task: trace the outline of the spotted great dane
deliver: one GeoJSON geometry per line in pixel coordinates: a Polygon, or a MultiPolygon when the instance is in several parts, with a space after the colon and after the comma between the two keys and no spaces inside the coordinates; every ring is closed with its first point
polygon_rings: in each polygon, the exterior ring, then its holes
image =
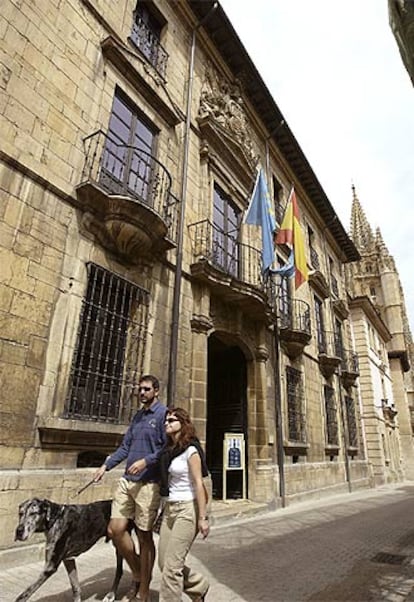
{"type": "MultiPolygon", "coordinates": [[[[46,499],[33,498],[21,503],[19,507],[19,521],[15,534],[15,540],[25,541],[35,532],[44,532],[46,536],[46,542],[45,565],[38,579],[16,598],[15,602],[25,602],[57,570],[62,561],[67,571],[72,590],[74,602],[81,602],[81,593],[75,560],[76,557],[89,549],[102,537],[107,537],[107,529],[111,512],[111,500],[106,500],[80,505],[75,504],[67,505],[58,504],[46,499]]],[[[117,553],[117,563],[115,575],[111,590],[105,597],[103,602],[114,602],[116,593],[122,574],[122,557],[117,553]]],[[[131,529],[134,527],[131,521],[131,529]]]]}

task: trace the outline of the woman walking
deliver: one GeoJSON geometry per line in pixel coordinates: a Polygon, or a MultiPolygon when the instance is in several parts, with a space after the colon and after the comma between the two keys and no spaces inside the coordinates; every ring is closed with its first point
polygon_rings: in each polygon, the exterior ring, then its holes
{"type": "Polygon", "coordinates": [[[195,602],[205,601],[209,584],[206,578],[185,565],[186,557],[198,532],[205,538],[209,532],[208,517],[206,513],[206,491],[203,484],[203,476],[207,476],[208,472],[204,454],[189,415],[183,408],[173,408],[168,411],[165,421],[167,444],[160,457],[161,479],[160,494],[167,498],[160,533],[158,552],[159,567],[162,573],[159,602],[181,602],[183,591],[195,602]]]}

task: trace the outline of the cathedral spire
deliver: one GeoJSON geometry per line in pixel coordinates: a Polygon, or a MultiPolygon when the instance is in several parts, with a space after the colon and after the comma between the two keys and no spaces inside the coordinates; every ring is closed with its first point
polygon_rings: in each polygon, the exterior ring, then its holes
{"type": "Polygon", "coordinates": [[[375,242],[374,236],[370,225],[368,221],[357,196],[354,184],[352,184],[352,189],[353,197],[351,213],[351,237],[354,243],[360,252],[369,251],[371,250],[375,242]]]}
{"type": "Polygon", "coordinates": [[[375,237],[375,241],[376,247],[380,255],[385,256],[389,256],[390,254],[388,249],[383,239],[383,237],[381,231],[379,227],[377,227],[376,230],[375,237]]]}

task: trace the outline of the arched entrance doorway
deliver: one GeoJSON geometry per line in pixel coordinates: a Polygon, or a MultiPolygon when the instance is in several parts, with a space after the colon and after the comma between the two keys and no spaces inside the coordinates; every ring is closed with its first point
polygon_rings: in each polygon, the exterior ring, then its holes
{"type": "MultiPolygon", "coordinates": [[[[246,359],[241,349],[233,341],[227,340],[225,335],[214,333],[208,339],[207,414],[206,448],[207,460],[212,475],[214,497],[220,499],[223,495],[222,471],[223,467],[223,447],[224,433],[243,433],[246,447],[246,477],[247,475],[247,374],[246,359]]],[[[242,471],[227,471],[227,498],[242,498],[242,471]]]]}

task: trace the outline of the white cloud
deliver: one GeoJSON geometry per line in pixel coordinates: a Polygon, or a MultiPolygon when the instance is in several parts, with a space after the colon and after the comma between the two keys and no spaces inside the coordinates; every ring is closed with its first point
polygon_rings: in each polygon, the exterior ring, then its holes
{"type": "Polygon", "coordinates": [[[414,324],[414,282],[411,276],[410,264],[414,255],[414,237],[412,230],[414,223],[414,90],[401,60],[397,46],[388,23],[387,0],[350,0],[343,2],[328,0],[257,0],[254,5],[246,0],[220,0],[223,7],[287,121],[344,225],[348,230],[352,197],[351,182],[355,183],[358,195],[372,227],[380,227],[386,245],[395,258],[403,285],[411,324],[414,324]]]}

